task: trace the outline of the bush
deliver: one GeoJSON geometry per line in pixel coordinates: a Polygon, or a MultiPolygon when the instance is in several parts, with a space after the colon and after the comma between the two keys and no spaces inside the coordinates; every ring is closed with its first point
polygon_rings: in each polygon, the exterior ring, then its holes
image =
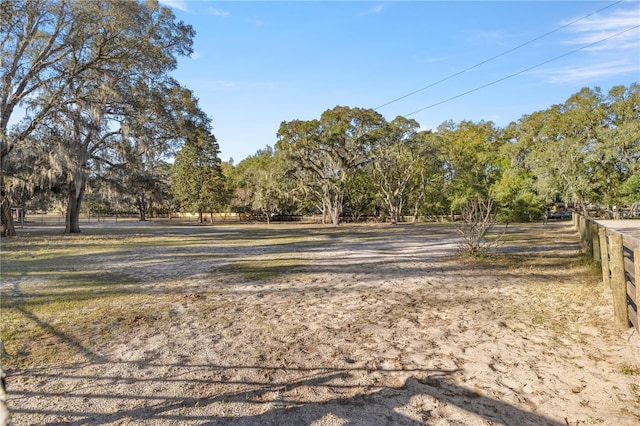
{"type": "Polygon", "coordinates": [[[458,225],[458,231],[462,237],[462,241],[460,244],[460,249],[463,254],[476,255],[480,255],[484,254],[491,248],[498,245],[502,237],[506,231],[506,224],[503,232],[495,238],[488,238],[487,236],[497,223],[495,209],[495,201],[490,197],[483,197],[478,195],[464,203],[461,208],[461,220],[458,225]]]}

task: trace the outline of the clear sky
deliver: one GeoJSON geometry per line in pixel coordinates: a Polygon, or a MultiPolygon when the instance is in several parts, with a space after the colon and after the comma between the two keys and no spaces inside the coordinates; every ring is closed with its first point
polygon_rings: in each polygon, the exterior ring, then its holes
{"type": "Polygon", "coordinates": [[[282,121],[319,119],[322,112],[337,105],[377,109],[388,121],[400,115],[417,120],[423,129],[433,129],[446,120],[490,120],[503,127],[523,116],[562,102],[584,87],[600,87],[605,93],[613,86],[640,82],[640,1],[634,1],[391,1],[244,1],[160,0],[163,4],[171,7],[179,20],[193,26],[196,33],[192,58],[181,58],[174,76],[199,98],[202,109],[210,116],[223,160],[233,158],[236,163],[277,140],[276,134],[282,121]],[[526,45],[435,85],[439,81],[526,43],[526,45]],[[428,86],[432,86],[387,105],[381,105],[428,86]],[[608,8],[577,22],[572,22],[608,6],[608,8]],[[439,103],[469,91],[473,92],[444,103],[439,103]]]}

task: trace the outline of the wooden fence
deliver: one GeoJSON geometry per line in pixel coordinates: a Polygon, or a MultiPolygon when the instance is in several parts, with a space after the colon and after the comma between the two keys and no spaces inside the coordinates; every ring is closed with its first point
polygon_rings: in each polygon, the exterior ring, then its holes
{"type": "Polygon", "coordinates": [[[594,220],[574,213],[573,220],[580,235],[582,247],[601,267],[604,284],[611,288],[613,297],[614,319],[617,326],[624,329],[634,326],[640,333],[640,322],[638,314],[638,304],[640,300],[640,284],[638,280],[640,276],[640,239],[605,227],[594,220]]]}

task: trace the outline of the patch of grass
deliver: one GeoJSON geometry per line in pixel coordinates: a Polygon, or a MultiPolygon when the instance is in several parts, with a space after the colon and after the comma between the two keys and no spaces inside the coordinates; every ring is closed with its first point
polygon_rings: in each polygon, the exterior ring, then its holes
{"type": "Polygon", "coordinates": [[[31,366],[66,365],[83,360],[95,360],[100,358],[100,348],[116,337],[126,338],[137,328],[149,325],[161,318],[162,311],[157,309],[159,301],[157,296],[129,294],[111,294],[90,300],[76,297],[69,299],[60,299],[37,303],[30,299],[15,301],[10,305],[3,308],[0,330],[0,337],[9,356],[5,362],[8,367],[27,367],[31,366]]]}
{"type": "Polygon", "coordinates": [[[624,375],[634,375],[632,376],[640,375],[640,367],[632,366],[633,365],[623,365],[621,369],[621,373],[624,375]]]}
{"type": "Polygon", "coordinates": [[[20,307],[7,309],[3,308],[0,336],[8,356],[4,363],[7,367],[25,367],[39,365],[63,365],[67,363],[72,363],[77,359],[76,354],[69,345],[62,344],[56,336],[55,328],[39,320],[31,312],[20,307]]]}
{"type": "Polygon", "coordinates": [[[114,238],[98,238],[94,237],[76,238],[67,238],[61,237],[54,240],[47,236],[35,236],[26,241],[21,239],[11,240],[3,243],[2,255],[0,259],[0,270],[4,278],[15,278],[25,276],[41,276],[56,272],[71,274],[77,271],[91,270],[92,260],[105,254],[122,252],[122,241],[114,238]]]}
{"type": "Polygon", "coordinates": [[[507,245],[503,250],[483,254],[462,256],[460,258],[465,265],[490,270],[494,270],[503,275],[510,274],[530,276],[537,275],[560,281],[580,276],[585,282],[598,282],[601,276],[599,265],[589,257],[577,252],[560,254],[551,250],[547,252],[541,251],[531,253],[527,252],[511,252],[507,245]]]}
{"type": "Polygon", "coordinates": [[[217,269],[217,273],[235,274],[244,279],[252,281],[268,281],[282,276],[286,274],[290,274],[296,272],[300,272],[300,267],[306,263],[302,259],[288,258],[282,259],[260,259],[248,261],[239,261],[227,264],[217,269]]]}
{"type": "Polygon", "coordinates": [[[638,384],[632,383],[628,385],[629,386],[632,393],[635,398],[636,401],[640,403],[640,387],[638,384]]]}
{"type": "Polygon", "coordinates": [[[493,267],[497,266],[510,269],[521,266],[523,261],[527,261],[527,258],[523,256],[512,255],[504,253],[480,253],[470,254],[466,253],[460,255],[463,261],[464,262],[471,265],[485,267],[493,267]]]}
{"type": "Polygon", "coordinates": [[[3,362],[9,367],[64,365],[97,356],[95,348],[112,334],[114,323],[111,319],[115,313],[121,312],[120,317],[125,318],[135,314],[139,308],[134,305],[137,281],[128,277],[126,271],[106,272],[100,269],[103,256],[122,251],[122,238],[87,236],[79,237],[41,235],[4,241],[0,269],[3,278],[2,293],[0,299],[0,337],[9,356],[3,362]]]}
{"type": "Polygon", "coordinates": [[[98,302],[103,299],[112,297],[129,295],[136,291],[137,282],[123,274],[80,271],[73,272],[65,271],[60,271],[53,273],[40,272],[42,276],[34,282],[22,282],[10,290],[4,291],[0,300],[0,309],[4,310],[17,307],[28,309],[33,309],[37,307],[42,307],[63,313],[72,307],[67,305],[79,302],[98,302]]]}

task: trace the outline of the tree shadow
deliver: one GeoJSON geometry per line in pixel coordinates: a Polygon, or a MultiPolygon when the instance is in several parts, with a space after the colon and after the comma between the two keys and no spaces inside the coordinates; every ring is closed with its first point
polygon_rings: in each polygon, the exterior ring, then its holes
{"type": "Polygon", "coordinates": [[[217,418],[208,420],[202,425],[308,425],[327,418],[339,419],[340,424],[349,425],[423,425],[444,418],[434,410],[425,407],[417,413],[417,419],[403,413],[400,409],[410,403],[413,398],[419,396],[429,396],[434,403],[432,407],[449,405],[457,407],[481,419],[496,424],[530,426],[561,426],[565,424],[541,415],[530,412],[457,385],[447,377],[456,371],[442,371],[433,372],[423,380],[410,376],[400,388],[386,387],[377,391],[348,398],[339,398],[326,401],[300,404],[294,402],[287,405],[287,401],[282,401],[283,407],[274,408],[262,414],[252,416],[217,418]]]}
{"type": "MultiPolygon", "coordinates": [[[[133,408],[108,413],[50,408],[34,409],[14,409],[14,414],[34,414],[45,415],[57,419],[43,424],[48,425],[60,424],[61,418],[68,425],[101,425],[115,422],[164,424],[235,425],[308,425],[321,421],[352,425],[423,425],[447,419],[447,415],[459,416],[462,410],[479,421],[485,421],[491,424],[560,426],[564,423],[530,412],[456,384],[451,376],[460,370],[423,369],[407,370],[376,370],[377,373],[410,375],[400,386],[352,384],[355,373],[366,370],[362,368],[302,368],[286,369],[282,367],[196,365],[187,367],[221,370],[250,369],[265,370],[275,368],[302,373],[307,376],[296,380],[284,380],[273,382],[236,382],[242,389],[204,397],[184,395],[175,396],[156,394],[150,395],[86,393],[55,393],[43,391],[18,392],[17,397],[25,398],[53,399],[63,397],[82,398],[86,400],[111,399],[134,402],[133,408]],[[223,404],[238,415],[207,415],[207,408],[215,404],[223,404]],[[327,399],[321,397],[323,391],[354,395],[327,399]],[[243,415],[240,407],[251,406],[251,411],[263,411],[258,414],[243,415]],[[299,390],[310,396],[304,401],[298,395],[299,390]],[[406,415],[408,406],[411,413],[406,415]]],[[[54,379],[54,374],[44,372],[36,377],[54,379]]],[[[207,379],[198,382],[216,384],[226,382],[207,379]]],[[[163,382],[163,378],[150,378],[143,381],[163,382]]],[[[80,376],[76,379],[91,380],[89,376],[80,376]]],[[[95,376],[96,380],[106,378],[95,376]]]]}

